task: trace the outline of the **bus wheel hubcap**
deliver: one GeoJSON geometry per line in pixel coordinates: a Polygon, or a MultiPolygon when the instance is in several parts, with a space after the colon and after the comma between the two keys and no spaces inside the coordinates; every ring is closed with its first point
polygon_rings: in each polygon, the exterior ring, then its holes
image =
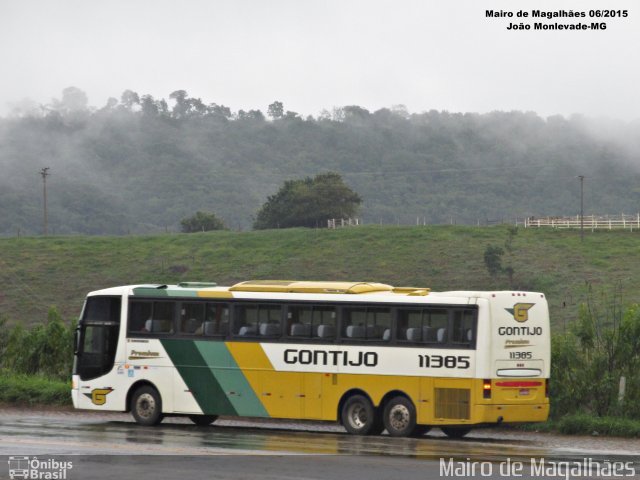
{"type": "Polygon", "coordinates": [[[403,405],[396,405],[391,408],[389,415],[389,420],[391,427],[399,431],[403,430],[409,425],[410,421],[410,413],[407,407],[403,405]]]}
{"type": "Polygon", "coordinates": [[[356,428],[360,428],[364,427],[367,423],[368,419],[366,410],[363,405],[358,403],[353,405],[350,409],[349,415],[349,419],[352,426],[356,428]]]}
{"type": "Polygon", "coordinates": [[[155,404],[155,400],[151,394],[145,393],[138,398],[136,407],[139,415],[146,418],[152,416],[155,411],[156,406],[155,404]]]}

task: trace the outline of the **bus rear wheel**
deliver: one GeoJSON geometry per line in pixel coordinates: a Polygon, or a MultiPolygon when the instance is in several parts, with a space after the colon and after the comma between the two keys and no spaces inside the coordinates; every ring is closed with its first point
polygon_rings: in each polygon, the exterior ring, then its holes
{"type": "Polygon", "coordinates": [[[163,420],[162,409],[162,401],[160,395],[157,390],[153,387],[147,385],[139,388],[133,394],[131,402],[131,412],[136,422],[142,425],[151,426],[159,424],[163,420]]]}
{"type": "Polygon", "coordinates": [[[380,424],[376,417],[376,412],[372,404],[369,399],[362,395],[353,395],[346,400],[341,411],[341,416],[342,424],[349,433],[357,435],[368,435],[381,433],[380,424]]]}
{"type": "Polygon", "coordinates": [[[189,418],[193,423],[199,426],[207,426],[215,422],[218,417],[217,415],[190,415],[189,418]]]}
{"type": "Polygon", "coordinates": [[[385,406],[383,416],[383,423],[389,435],[396,437],[411,436],[416,428],[416,411],[414,405],[408,398],[401,396],[397,396],[388,401],[385,406]]]}
{"type": "Polygon", "coordinates": [[[470,432],[472,428],[460,427],[441,427],[441,430],[450,438],[458,439],[462,438],[470,432]]]}

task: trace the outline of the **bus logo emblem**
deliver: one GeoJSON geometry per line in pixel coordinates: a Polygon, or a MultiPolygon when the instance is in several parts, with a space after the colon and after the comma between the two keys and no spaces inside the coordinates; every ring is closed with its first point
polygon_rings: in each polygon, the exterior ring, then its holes
{"type": "Polygon", "coordinates": [[[106,400],[107,395],[113,391],[113,388],[108,388],[96,389],[92,390],[91,394],[85,393],[84,395],[90,398],[93,404],[98,405],[105,405],[107,398],[106,400]]]}
{"type": "Polygon", "coordinates": [[[531,303],[516,303],[513,308],[506,308],[505,310],[509,312],[517,322],[525,322],[529,319],[528,312],[535,304],[531,303]]]}

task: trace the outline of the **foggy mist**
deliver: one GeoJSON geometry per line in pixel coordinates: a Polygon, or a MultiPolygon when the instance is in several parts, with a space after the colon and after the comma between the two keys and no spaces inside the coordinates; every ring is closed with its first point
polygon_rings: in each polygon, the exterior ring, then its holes
{"type": "Polygon", "coordinates": [[[178,6],[171,0],[93,2],[66,0],[52,3],[29,0],[4,0],[0,5],[0,55],[5,66],[0,93],[0,113],[6,114],[26,98],[45,105],[64,88],[74,84],[86,91],[91,104],[102,108],[109,98],[129,89],[162,97],[178,88],[236,109],[265,109],[276,98],[303,115],[318,115],[322,110],[344,105],[359,105],[372,111],[403,103],[412,111],[445,110],[455,112],[534,111],[543,116],[577,114],[627,120],[639,119],[640,67],[635,59],[640,37],[640,15],[633,0],[616,0],[615,9],[629,9],[629,17],[609,21],[605,32],[508,32],[504,21],[485,17],[486,10],[583,10],[609,8],[600,1],[557,0],[494,1],[487,4],[471,0],[438,1],[408,0],[295,1],[291,0],[187,0],[178,6]]]}

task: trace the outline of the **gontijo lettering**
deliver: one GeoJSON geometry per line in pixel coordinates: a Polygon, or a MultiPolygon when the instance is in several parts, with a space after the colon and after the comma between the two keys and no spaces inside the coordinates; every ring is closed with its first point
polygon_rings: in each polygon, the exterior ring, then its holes
{"type": "Polygon", "coordinates": [[[284,363],[291,364],[333,366],[358,366],[375,367],[378,363],[378,354],[375,352],[360,352],[350,355],[348,351],[331,350],[327,351],[323,350],[308,350],[286,349],[284,352],[284,363]]]}

